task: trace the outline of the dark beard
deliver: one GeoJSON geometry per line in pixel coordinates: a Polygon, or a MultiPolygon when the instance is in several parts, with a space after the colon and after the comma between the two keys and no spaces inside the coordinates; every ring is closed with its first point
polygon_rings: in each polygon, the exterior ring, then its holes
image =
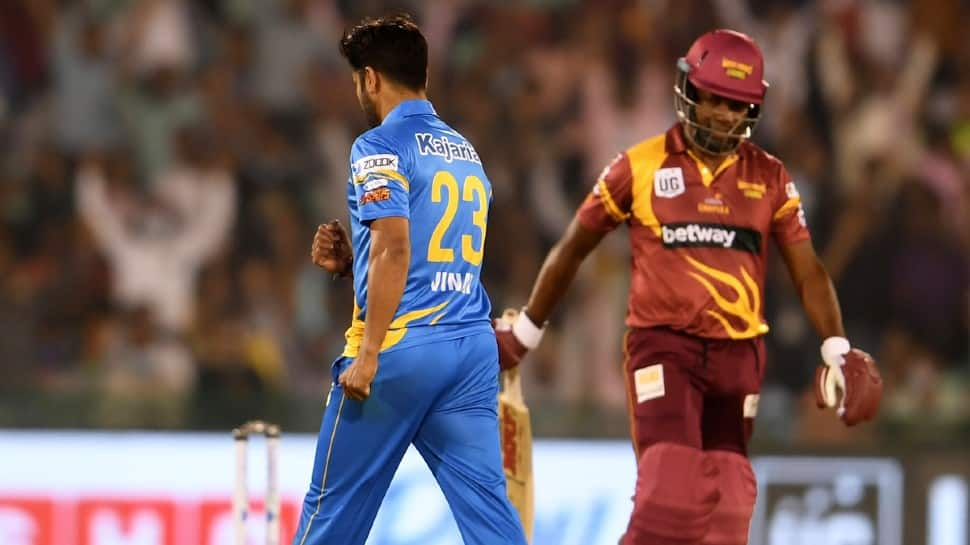
{"type": "Polygon", "coordinates": [[[376,104],[367,100],[366,98],[363,98],[360,105],[364,114],[369,127],[373,128],[381,124],[381,120],[376,108],[376,104]]]}
{"type": "Polygon", "coordinates": [[[363,89],[363,76],[358,81],[359,92],[358,93],[360,106],[365,116],[366,121],[371,128],[376,127],[381,124],[381,120],[377,110],[376,103],[367,98],[366,93],[363,89]]]}
{"type": "Polygon", "coordinates": [[[714,135],[711,131],[701,127],[687,128],[692,131],[692,139],[696,145],[704,151],[717,155],[729,153],[733,151],[738,147],[739,139],[714,135]]]}

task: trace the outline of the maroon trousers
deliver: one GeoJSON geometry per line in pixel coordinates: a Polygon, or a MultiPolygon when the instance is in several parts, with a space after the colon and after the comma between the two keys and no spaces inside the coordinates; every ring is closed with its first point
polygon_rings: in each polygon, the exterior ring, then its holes
{"type": "Polygon", "coordinates": [[[630,328],[625,338],[625,370],[631,425],[631,433],[638,456],[648,447],[659,442],[668,442],[705,450],[724,450],[746,456],[765,368],[765,349],[762,337],[740,340],[708,339],[685,334],[668,328],[630,328]]]}

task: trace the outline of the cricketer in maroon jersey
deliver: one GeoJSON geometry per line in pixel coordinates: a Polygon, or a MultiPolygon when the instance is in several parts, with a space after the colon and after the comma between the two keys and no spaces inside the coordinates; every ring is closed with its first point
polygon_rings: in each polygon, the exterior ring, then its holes
{"type": "Polygon", "coordinates": [[[622,153],[607,167],[576,215],[583,228],[604,233],[627,223],[633,258],[627,321],[629,327],[664,326],[704,338],[746,339],[764,334],[768,329],[761,312],[768,240],[773,237],[779,244],[786,245],[810,239],[796,188],[780,161],[746,141],[713,172],[688,149],[679,123],[664,134],[639,143],[622,153]]]}
{"type": "Polygon", "coordinates": [[[495,321],[502,368],[514,367],[540,341],[546,320],[569,285],[579,265],[606,233],[626,223],[633,256],[624,348],[631,431],[639,463],[633,511],[623,545],[746,545],[749,525],[757,487],[746,453],[765,369],[763,298],[767,245],[773,238],[785,261],[807,315],[822,339],[822,366],[816,376],[816,394],[820,406],[834,408],[848,426],[875,416],[881,393],[881,381],[872,359],[846,341],[835,291],[812,246],[796,188],[780,161],[749,142],[767,89],[761,52],[749,36],[721,29],[701,36],[678,62],[674,99],[679,123],[664,134],[643,141],[624,151],[606,168],[565,233],[546,258],[528,302],[513,321],[495,321]]]}

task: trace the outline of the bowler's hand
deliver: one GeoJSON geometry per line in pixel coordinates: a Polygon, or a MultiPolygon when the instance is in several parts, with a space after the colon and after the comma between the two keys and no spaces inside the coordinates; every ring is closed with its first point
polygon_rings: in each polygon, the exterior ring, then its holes
{"type": "Polygon", "coordinates": [[[355,400],[362,401],[370,395],[370,390],[371,384],[376,375],[378,367],[377,356],[358,356],[344,371],[340,376],[338,380],[340,384],[344,387],[345,395],[355,400]]]}
{"type": "Polygon", "coordinates": [[[319,225],[314,237],[311,250],[311,256],[313,263],[321,267],[330,273],[342,276],[349,274],[352,268],[353,254],[349,236],[338,220],[319,225]]]}

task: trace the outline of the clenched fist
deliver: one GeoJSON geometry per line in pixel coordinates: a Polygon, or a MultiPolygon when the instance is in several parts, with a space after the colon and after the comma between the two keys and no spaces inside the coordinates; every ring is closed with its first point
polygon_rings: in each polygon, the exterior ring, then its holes
{"type": "Polygon", "coordinates": [[[319,225],[314,237],[311,249],[311,256],[313,263],[333,274],[340,276],[350,275],[352,271],[353,253],[349,236],[338,220],[333,220],[328,223],[319,225]]]}
{"type": "Polygon", "coordinates": [[[360,355],[341,373],[338,379],[339,383],[343,386],[346,396],[358,401],[363,401],[368,398],[371,392],[371,386],[378,369],[378,361],[376,356],[367,357],[360,355]]]}

